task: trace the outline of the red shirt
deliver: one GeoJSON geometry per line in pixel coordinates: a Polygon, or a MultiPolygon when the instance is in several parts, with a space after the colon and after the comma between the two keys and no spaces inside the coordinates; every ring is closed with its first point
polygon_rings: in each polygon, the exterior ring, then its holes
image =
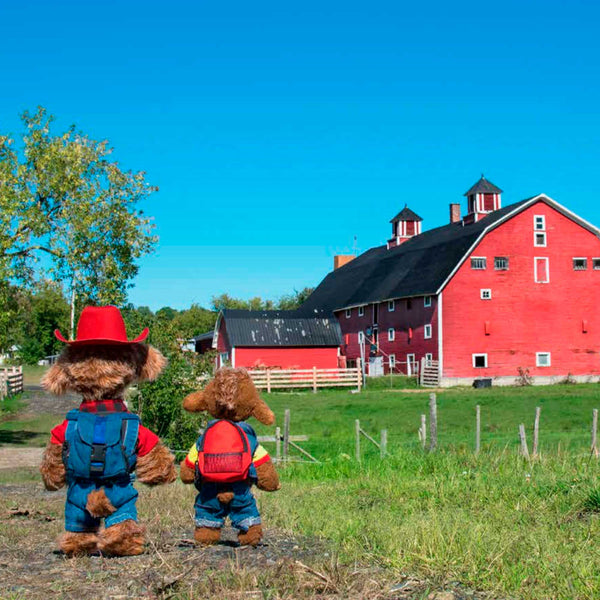
{"type": "MultiPolygon", "coordinates": [[[[78,409],[83,412],[92,412],[96,413],[109,412],[127,412],[127,408],[122,400],[89,401],[84,400],[78,409]]],[[[136,455],[143,456],[147,454],[156,446],[159,441],[158,436],[151,431],[140,424],[138,437],[136,455]]],[[[59,445],[63,444],[65,440],[65,435],[68,421],[66,420],[51,430],[51,443],[59,445]]]]}

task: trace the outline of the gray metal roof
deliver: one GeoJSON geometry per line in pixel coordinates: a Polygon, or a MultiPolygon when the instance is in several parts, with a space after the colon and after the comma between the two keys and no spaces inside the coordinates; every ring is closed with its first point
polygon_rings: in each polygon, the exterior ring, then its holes
{"type": "Polygon", "coordinates": [[[235,347],[253,346],[274,347],[339,346],[342,341],[341,331],[336,317],[309,317],[297,315],[297,311],[254,311],[226,309],[222,313],[230,344],[235,347]]]}

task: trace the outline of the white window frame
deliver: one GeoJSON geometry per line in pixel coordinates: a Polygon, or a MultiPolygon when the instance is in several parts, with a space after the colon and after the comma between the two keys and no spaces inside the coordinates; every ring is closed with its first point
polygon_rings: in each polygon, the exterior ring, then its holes
{"type": "Polygon", "coordinates": [[[432,303],[432,297],[430,296],[424,296],[424,307],[431,307],[432,303]]]}
{"type": "Polygon", "coordinates": [[[395,354],[390,354],[388,358],[389,362],[389,367],[390,371],[393,371],[395,369],[396,365],[396,359],[395,354]]]}
{"type": "Polygon", "coordinates": [[[426,353],[425,356],[425,361],[428,366],[430,366],[433,360],[433,354],[431,353],[426,353]]]}
{"type": "Polygon", "coordinates": [[[389,328],[387,334],[388,332],[388,341],[390,341],[390,342],[395,340],[395,329],[393,328],[389,328]]]}
{"type": "Polygon", "coordinates": [[[488,288],[483,288],[485,289],[480,289],[480,298],[483,300],[491,300],[492,298],[492,290],[488,288]]]}
{"type": "Polygon", "coordinates": [[[346,309],[345,313],[345,317],[348,319],[351,318],[352,309],[346,309]]]}
{"type": "Polygon", "coordinates": [[[534,283],[540,283],[545,284],[550,282],[549,259],[548,257],[534,257],[534,283]],[[538,275],[538,261],[545,261],[545,266],[546,264],[545,271],[546,269],[547,280],[544,281],[540,281],[538,275]]]}
{"type": "Polygon", "coordinates": [[[360,317],[364,316],[364,306],[359,306],[358,309],[358,316],[360,317]]]}
{"type": "Polygon", "coordinates": [[[487,262],[486,257],[476,256],[472,256],[471,259],[471,269],[474,270],[486,270],[487,266],[487,262]],[[483,262],[483,267],[474,267],[473,265],[473,261],[476,260],[482,260],[483,262]]]}
{"type": "Polygon", "coordinates": [[[600,270],[600,257],[593,257],[592,260],[592,270],[600,270]]]}
{"type": "Polygon", "coordinates": [[[432,325],[430,324],[425,324],[424,327],[424,339],[431,339],[432,337],[432,325]]]}
{"type": "Polygon", "coordinates": [[[587,257],[573,257],[573,270],[576,271],[586,271],[588,268],[588,262],[587,257]],[[576,268],[575,265],[575,261],[578,260],[584,261],[584,266],[581,268],[576,268]]]}
{"type": "Polygon", "coordinates": [[[546,226],[545,215],[534,215],[534,231],[538,231],[545,232],[546,230],[546,226]],[[538,227],[538,219],[542,220],[541,221],[541,227],[538,227]]]}
{"type": "Polygon", "coordinates": [[[547,233],[544,231],[537,231],[537,230],[533,232],[534,238],[534,247],[546,247],[547,245],[547,233]],[[538,235],[543,236],[543,243],[537,243],[537,237],[538,235]]]}
{"type": "Polygon", "coordinates": [[[473,354],[472,355],[472,364],[473,368],[481,369],[482,368],[488,368],[488,357],[487,353],[475,353],[473,354]],[[476,366],[476,358],[479,357],[484,357],[485,362],[484,366],[480,367],[476,366]]]}
{"type": "MultiPolygon", "coordinates": [[[[416,356],[413,352],[413,354],[408,354],[406,355],[407,365],[407,375],[413,375],[417,373],[413,373],[413,367],[416,363],[416,356]]],[[[415,371],[417,371],[419,366],[415,366],[415,371]]]]}
{"type": "Polygon", "coordinates": [[[388,303],[388,312],[394,312],[395,310],[395,301],[393,300],[389,300],[388,303]]]}
{"type": "Polygon", "coordinates": [[[542,367],[540,368],[550,367],[551,365],[551,352],[536,352],[536,367],[542,367]],[[547,356],[548,360],[547,364],[541,364],[540,359],[543,356],[547,356]]]}
{"type": "Polygon", "coordinates": [[[363,331],[359,331],[358,334],[358,343],[361,344],[364,342],[365,336],[364,332],[363,331]]]}
{"type": "Polygon", "coordinates": [[[494,270],[501,271],[505,271],[509,270],[509,264],[510,266],[509,257],[505,256],[496,256],[498,257],[494,257],[494,270]],[[497,260],[501,260],[506,261],[506,267],[498,267],[496,263],[497,260]]]}

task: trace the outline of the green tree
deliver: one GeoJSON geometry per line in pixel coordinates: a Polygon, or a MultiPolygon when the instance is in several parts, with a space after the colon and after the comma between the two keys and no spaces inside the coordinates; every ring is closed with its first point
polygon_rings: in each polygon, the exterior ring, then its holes
{"type": "Polygon", "coordinates": [[[216,312],[203,308],[197,304],[192,304],[190,308],[179,312],[173,319],[173,324],[177,331],[180,338],[185,339],[189,339],[195,336],[213,329],[218,315],[216,312]]]}
{"type": "Polygon", "coordinates": [[[137,206],[157,189],[147,183],[143,172],[124,171],[111,158],[111,149],[106,141],[96,141],[71,127],[64,133],[56,134],[52,131],[53,117],[41,106],[34,114],[24,113],[21,118],[25,130],[19,145],[7,135],[0,135],[0,281],[14,279],[20,282],[31,282],[35,274],[44,269],[57,280],[64,282],[87,302],[121,304],[126,298],[126,291],[138,271],[137,260],[152,249],[156,242],[151,221],[137,206]],[[41,261],[43,255],[49,258],[41,261]]]}

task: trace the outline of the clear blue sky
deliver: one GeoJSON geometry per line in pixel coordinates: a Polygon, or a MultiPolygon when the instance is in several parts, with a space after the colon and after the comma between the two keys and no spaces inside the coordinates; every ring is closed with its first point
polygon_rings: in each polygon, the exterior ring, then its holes
{"type": "Polygon", "coordinates": [[[156,253],[145,258],[129,299],[137,305],[187,307],[194,301],[207,306],[211,296],[224,292],[241,297],[274,297],[318,283],[331,268],[334,254],[351,252],[354,234],[361,250],[384,243],[390,232],[389,221],[406,203],[424,218],[424,229],[447,223],[449,202],[458,201],[482,173],[504,190],[505,205],[543,191],[596,225],[600,225],[597,183],[600,160],[600,3],[594,1],[478,2],[370,2],[311,0],[280,2],[27,1],[3,0],[0,4],[0,132],[18,132],[18,113],[42,103],[57,117],[60,128],[73,123],[94,137],[110,139],[121,166],[144,171],[160,190],[144,208],[155,217],[160,243],[156,253]]]}

